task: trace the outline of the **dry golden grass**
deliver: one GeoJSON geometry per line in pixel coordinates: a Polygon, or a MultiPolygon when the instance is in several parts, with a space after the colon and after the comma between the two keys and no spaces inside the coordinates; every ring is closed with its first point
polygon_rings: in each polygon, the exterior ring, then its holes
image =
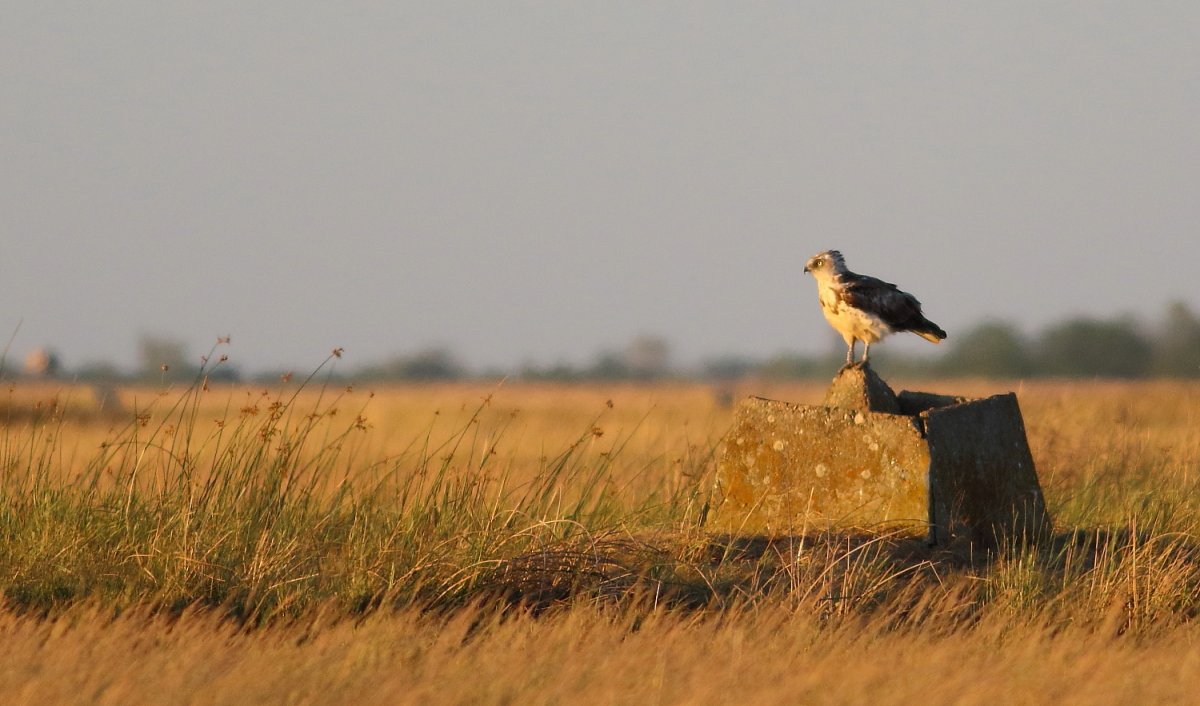
{"type": "Polygon", "coordinates": [[[495,615],[465,609],[447,618],[410,612],[374,616],[362,622],[323,623],[321,616],[300,624],[246,632],[211,614],[189,614],[170,620],[135,611],[114,619],[108,610],[78,608],[52,621],[6,616],[0,620],[0,692],[9,705],[84,704],[425,704],[881,704],[1192,704],[1200,690],[1200,632],[1190,625],[1151,640],[1120,639],[1095,630],[1051,630],[1042,625],[992,620],[961,630],[932,615],[925,626],[881,630],[878,623],[853,621],[831,625],[771,606],[762,610],[696,618],[662,611],[633,618],[580,607],[537,619],[524,615],[498,620],[495,615]]]}
{"type": "Polygon", "coordinates": [[[1190,382],[953,382],[898,386],[980,396],[1016,388],[1057,535],[1047,547],[1013,550],[989,561],[953,556],[887,538],[815,537],[802,553],[786,542],[742,555],[711,543],[697,523],[719,441],[733,416],[726,399],[752,394],[804,402],[820,400],[823,385],[744,384],[730,391],[697,384],[588,386],[456,384],[346,390],[233,388],[108,391],[119,403],[100,410],[92,389],[18,384],[0,402],[0,583],[8,606],[0,613],[0,693],[5,703],[913,703],[1189,703],[1200,686],[1200,385],[1190,382]]]}

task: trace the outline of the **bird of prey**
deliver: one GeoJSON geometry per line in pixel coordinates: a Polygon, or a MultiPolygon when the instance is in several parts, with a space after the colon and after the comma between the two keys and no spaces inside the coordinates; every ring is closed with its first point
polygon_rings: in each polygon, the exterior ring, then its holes
{"type": "Polygon", "coordinates": [[[812,274],[816,280],[821,308],[826,320],[843,338],[848,346],[846,365],[853,365],[856,340],[864,342],[862,364],[867,363],[870,344],[892,333],[906,331],[912,332],[936,344],[947,337],[946,332],[923,315],[920,302],[912,295],[898,289],[894,284],[848,271],[840,251],[830,250],[815,255],[807,261],[804,272],[812,274]]]}

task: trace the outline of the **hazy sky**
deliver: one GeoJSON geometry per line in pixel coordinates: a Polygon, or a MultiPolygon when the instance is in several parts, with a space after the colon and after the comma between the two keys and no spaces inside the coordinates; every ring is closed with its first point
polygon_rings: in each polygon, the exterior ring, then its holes
{"type": "Polygon", "coordinates": [[[70,366],[101,358],[132,366],[140,333],[176,335],[200,353],[219,335],[233,335],[231,357],[245,369],[315,366],[333,346],[344,346],[351,366],[442,343],[474,366],[585,360],[644,331],[666,336],[682,363],[717,354],[826,350],[830,340],[802,261],[817,250],[840,248],[852,269],[885,278],[916,294],[950,336],[986,316],[1008,317],[1030,330],[1072,314],[1160,313],[1174,297],[1200,309],[1200,3],[635,2],[151,2],[0,2],[0,339],[21,325],[11,356],[52,344],[70,366]]]}

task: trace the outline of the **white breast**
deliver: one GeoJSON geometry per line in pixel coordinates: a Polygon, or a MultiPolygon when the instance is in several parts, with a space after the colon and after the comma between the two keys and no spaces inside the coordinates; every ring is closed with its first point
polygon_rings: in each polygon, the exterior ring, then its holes
{"type": "Polygon", "coordinates": [[[823,314],[829,323],[848,343],[855,339],[872,343],[894,332],[882,319],[867,312],[854,308],[843,302],[839,301],[832,286],[820,286],[819,297],[823,314]]]}

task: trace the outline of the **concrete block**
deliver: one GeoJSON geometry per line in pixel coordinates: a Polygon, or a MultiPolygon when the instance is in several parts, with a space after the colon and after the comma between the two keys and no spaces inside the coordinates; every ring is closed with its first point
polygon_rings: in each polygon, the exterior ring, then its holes
{"type": "Polygon", "coordinates": [[[715,491],[705,523],[711,531],[742,535],[791,535],[831,529],[893,533],[923,537],[932,544],[947,545],[959,539],[990,547],[1007,541],[1034,541],[1051,530],[1015,394],[978,399],[908,392],[897,395],[867,366],[844,368],[832,385],[823,406],[800,405],[754,397],[741,402],[718,463],[715,491]]]}
{"type": "Polygon", "coordinates": [[[854,365],[843,368],[834,379],[824,398],[824,406],[894,414],[901,412],[899,399],[889,386],[867,365],[854,365]]]}

